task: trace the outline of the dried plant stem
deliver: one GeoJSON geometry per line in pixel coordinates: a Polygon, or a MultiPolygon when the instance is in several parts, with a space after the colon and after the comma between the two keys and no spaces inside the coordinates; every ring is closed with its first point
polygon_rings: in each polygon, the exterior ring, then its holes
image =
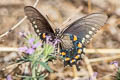
{"type": "Polygon", "coordinates": [[[3,67],[4,68],[0,68],[0,70],[3,70],[12,69],[18,66],[18,65],[24,63],[22,62],[18,62],[20,63],[16,63],[3,67]]]}
{"type": "MultiPolygon", "coordinates": [[[[22,19],[15,25],[8,31],[0,35],[0,39],[1,38],[5,36],[10,32],[17,28],[27,17],[25,15],[23,19],[22,19]]],[[[36,7],[39,1],[40,0],[36,0],[36,1],[33,6],[34,7],[36,7]]]]}
{"type": "Polygon", "coordinates": [[[92,9],[91,11],[91,0],[88,0],[88,13],[91,13],[92,9]]]}
{"type": "Polygon", "coordinates": [[[36,7],[39,1],[40,0],[36,0],[36,1],[33,6],[34,7],[36,7]]]}
{"type": "MultiPolygon", "coordinates": [[[[76,18],[76,14],[80,12],[80,11],[84,8],[80,6],[76,11],[75,13],[74,11],[75,14],[71,16],[62,23],[63,24],[58,27],[60,28],[64,28],[64,27],[69,25],[73,22],[79,18],[76,18]]],[[[78,17],[78,16],[77,15],[77,17],[78,17]]]]}
{"type": "Polygon", "coordinates": [[[1,35],[0,34],[0,38],[4,37],[6,35],[10,32],[12,31],[20,25],[27,17],[26,16],[22,19],[15,25],[8,31],[4,33],[1,35]]]}
{"type": "MultiPolygon", "coordinates": [[[[120,54],[120,49],[87,49],[86,48],[85,53],[90,54],[94,54],[98,53],[103,54],[120,54]]],[[[18,48],[12,47],[0,47],[0,52],[8,52],[13,51],[18,52],[18,48]]]]}
{"type": "MultiPolygon", "coordinates": [[[[85,56],[84,59],[85,62],[90,76],[92,79],[94,72],[90,63],[89,59],[85,56]]],[[[95,78],[92,80],[97,80],[95,78]]]]}
{"type": "MultiPolygon", "coordinates": [[[[99,78],[98,80],[104,80],[108,78],[110,79],[111,75],[112,77],[113,78],[115,78],[113,76],[113,73],[109,73],[111,74],[108,74],[104,76],[99,78]]],[[[114,80],[116,79],[114,79],[112,79],[114,80]]]]}
{"type": "Polygon", "coordinates": [[[73,77],[76,78],[78,77],[76,65],[74,65],[72,66],[73,70],[73,77]]]}
{"type": "Polygon", "coordinates": [[[103,54],[120,54],[120,49],[87,49],[86,48],[85,53],[94,54],[98,53],[103,54]]]}
{"type": "Polygon", "coordinates": [[[120,58],[120,55],[117,55],[109,57],[104,57],[92,59],[89,59],[89,62],[93,63],[94,62],[107,61],[116,59],[120,58]]]}
{"type": "Polygon", "coordinates": [[[18,48],[5,47],[0,47],[0,52],[10,52],[15,51],[13,52],[18,52],[18,48]]]}

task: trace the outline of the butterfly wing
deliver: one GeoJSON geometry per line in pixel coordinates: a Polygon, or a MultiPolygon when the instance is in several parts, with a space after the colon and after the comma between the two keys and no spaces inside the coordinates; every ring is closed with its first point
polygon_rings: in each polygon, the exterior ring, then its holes
{"type": "Polygon", "coordinates": [[[104,25],[107,19],[107,16],[103,14],[99,13],[94,13],[78,19],[72,23],[62,30],[61,34],[62,32],[61,48],[62,46],[61,53],[59,53],[63,56],[64,60],[64,65],[67,66],[65,65],[70,65],[70,66],[74,64],[78,65],[77,64],[77,61],[82,59],[82,55],[84,54],[84,47],[89,41],[92,37],[97,31],[101,27],[104,25]]]}
{"type": "Polygon", "coordinates": [[[62,37],[61,44],[60,44],[62,49],[69,49],[73,47],[73,43],[71,39],[70,40],[70,35],[68,34],[64,34],[62,37]]]}
{"type": "Polygon", "coordinates": [[[90,14],[84,17],[80,18],[69,25],[64,29],[63,29],[62,33],[65,34],[71,34],[75,35],[79,38],[78,41],[83,43],[85,45],[89,42],[92,37],[97,31],[98,30],[103,26],[104,26],[105,22],[106,24],[107,16],[105,14],[99,13],[92,13],[94,14],[90,14]]]}
{"type": "Polygon", "coordinates": [[[54,32],[47,20],[45,18],[38,10],[31,6],[26,6],[24,9],[24,11],[27,17],[32,24],[34,28],[34,29],[38,36],[40,33],[54,33],[54,32]]]}

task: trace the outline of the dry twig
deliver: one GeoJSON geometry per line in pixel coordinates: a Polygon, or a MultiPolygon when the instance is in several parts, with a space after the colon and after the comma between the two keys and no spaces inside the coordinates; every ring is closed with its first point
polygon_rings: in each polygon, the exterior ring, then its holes
{"type": "Polygon", "coordinates": [[[120,49],[87,49],[86,48],[85,53],[94,54],[98,53],[103,54],[120,54],[120,49]]]}
{"type": "MultiPolygon", "coordinates": [[[[18,27],[27,17],[25,15],[23,19],[22,19],[15,25],[8,31],[0,35],[0,39],[1,38],[5,36],[12,31],[18,27]]],[[[36,0],[36,1],[33,6],[34,7],[36,7],[39,1],[40,0],[36,0]]]]}
{"type": "Polygon", "coordinates": [[[92,9],[91,11],[91,0],[88,0],[88,13],[91,13],[92,9]]]}
{"type": "Polygon", "coordinates": [[[104,57],[92,59],[88,59],[90,60],[88,61],[93,63],[94,62],[107,61],[116,59],[120,58],[120,55],[114,55],[116,56],[104,57]]]}
{"type": "Polygon", "coordinates": [[[73,70],[73,77],[76,78],[78,77],[76,66],[77,65],[74,65],[72,66],[73,70]]]}
{"type": "MultiPolygon", "coordinates": [[[[94,72],[90,63],[89,59],[85,56],[84,59],[85,62],[90,76],[92,79],[94,72]]],[[[94,80],[96,80],[95,77],[94,80]]]]}
{"type": "MultiPolygon", "coordinates": [[[[87,49],[86,48],[85,53],[90,54],[94,54],[98,53],[103,54],[120,54],[120,49],[87,49]]],[[[18,52],[18,48],[12,47],[0,47],[0,52],[8,52],[13,51],[18,52]]]]}

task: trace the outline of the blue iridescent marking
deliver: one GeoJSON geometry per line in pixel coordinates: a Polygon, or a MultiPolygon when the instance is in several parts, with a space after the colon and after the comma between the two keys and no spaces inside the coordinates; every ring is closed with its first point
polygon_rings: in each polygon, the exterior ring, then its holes
{"type": "Polygon", "coordinates": [[[70,34],[70,39],[73,40],[73,36],[74,35],[70,34]]]}

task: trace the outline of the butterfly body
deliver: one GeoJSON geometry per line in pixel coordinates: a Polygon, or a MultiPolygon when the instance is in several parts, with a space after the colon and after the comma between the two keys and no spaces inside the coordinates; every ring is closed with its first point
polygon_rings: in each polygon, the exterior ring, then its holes
{"type": "Polygon", "coordinates": [[[46,42],[48,37],[49,36],[50,36],[49,41],[57,44],[54,45],[56,46],[60,45],[60,55],[63,56],[64,62],[65,67],[67,65],[73,66],[72,65],[77,63],[77,61],[82,59],[82,55],[84,55],[84,49],[86,45],[90,40],[92,37],[97,31],[98,30],[104,25],[107,19],[107,16],[104,14],[100,13],[96,13],[90,14],[84,17],[80,18],[79,18],[75,21],[71,23],[66,26],[65,27],[65,28],[61,30],[60,27],[62,26],[56,27],[54,30],[47,20],[38,10],[31,6],[26,6],[25,9],[25,13],[29,20],[31,22],[34,29],[38,36],[40,36],[40,39],[46,42]]]}

